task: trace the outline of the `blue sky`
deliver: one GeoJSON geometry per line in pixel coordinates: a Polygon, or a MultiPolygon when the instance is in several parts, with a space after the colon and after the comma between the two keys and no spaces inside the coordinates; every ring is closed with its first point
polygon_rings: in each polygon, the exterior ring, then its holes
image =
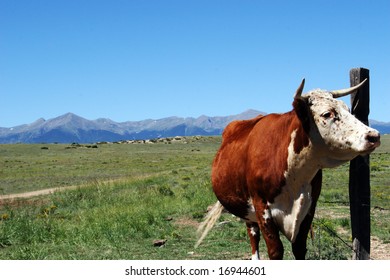
{"type": "Polygon", "coordinates": [[[126,1],[50,0],[0,0],[0,127],[9,127],[32,122],[41,117],[47,119],[71,112],[89,119],[104,117],[117,121],[156,119],[170,116],[197,117],[201,115],[218,116],[240,113],[250,108],[268,112],[285,112],[291,109],[292,97],[302,78],[306,78],[305,92],[314,88],[335,89],[349,87],[349,70],[354,67],[370,68],[371,88],[371,119],[390,121],[390,54],[390,1],[336,0],[319,1],[207,0],[130,0],[126,1]]]}

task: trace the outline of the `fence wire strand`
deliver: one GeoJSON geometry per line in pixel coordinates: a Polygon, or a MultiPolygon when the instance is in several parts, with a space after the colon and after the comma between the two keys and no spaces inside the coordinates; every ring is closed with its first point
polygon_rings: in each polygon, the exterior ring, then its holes
{"type": "MultiPolygon", "coordinates": [[[[356,254],[358,253],[349,242],[346,241],[341,237],[332,229],[327,226],[321,219],[315,218],[314,218],[319,224],[319,226],[325,229],[331,236],[332,237],[339,240],[344,246],[349,248],[352,252],[356,254]]],[[[371,257],[370,255],[370,260],[375,260],[371,257]]]]}

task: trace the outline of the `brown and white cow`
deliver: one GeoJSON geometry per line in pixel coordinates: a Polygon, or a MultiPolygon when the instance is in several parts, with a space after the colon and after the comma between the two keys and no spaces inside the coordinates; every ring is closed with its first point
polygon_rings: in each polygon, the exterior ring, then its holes
{"type": "Polygon", "coordinates": [[[343,102],[335,98],[355,92],[364,82],[352,88],[335,91],[314,90],[302,95],[304,79],[296,92],[293,103],[293,110],[283,114],[271,114],[248,120],[231,122],[224,130],[222,144],[214,160],[212,168],[212,181],[213,189],[218,200],[199,229],[203,234],[197,244],[198,246],[220,215],[224,208],[231,213],[243,219],[246,223],[252,249],[252,259],[259,259],[258,246],[261,232],[267,246],[269,259],[282,259],[284,250],[279,234],[280,231],[291,241],[293,253],[296,259],[304,259],[306,252],[306,241],[315,211],[316,203],[320,194],[322,179],[322,169],[335,167],[352,159],[358,155],[371,153],[380,143],[380,135],[378,131],[367,126],[354,117],[343,102]]]}

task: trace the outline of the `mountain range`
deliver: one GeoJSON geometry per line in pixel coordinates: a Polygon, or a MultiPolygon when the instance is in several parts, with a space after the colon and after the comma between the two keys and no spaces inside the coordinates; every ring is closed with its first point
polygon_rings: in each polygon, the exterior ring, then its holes
{"type": "MultiPolygon", "coordinates": [[[[46,120],[41,118],[32,123],[9,128],[0,128],[0,143],[71,143],[75,142],[80,143],[92,143],[104,141],[113,142],[123,140],[136,140],[180,136],[211,135],[220,135],[227,124],[234,120],[250,119],[260,114],[266,113],[254,110],[248,110],[240,114],[228,116],[216,117],[211,117],[203,115],[197,118],[189,118],[171,117],[154,120],[150,119],[139,121],[116,122],[106,118],[102,118],[95,120],[88,120],[72,113],[68,113],[52,119],[46,120]]],[[[390,133],[390,123],[379,122],[371,120],[370,125],[378,130],[382,133],[390,133]]]]}
{"type": "Polygon", "coordinates": [[[95,120],[88,120],[72,113],[68,113],[52,119],[46,120],[41,118],[32,123],[9,128],[0,128],[0,143],[71,143],[75,142],[80,143],[92,143],[104,141],[112,142],[123,140],[134,140],[149,139],[178,136],[211,135],[220,135],[227,124],[233,120],[248,119],[263,113],[255,110],[249,110],[237,115],[221,117],[209,117],[203,115],[197,118],[189,118],[171,117],[154,120],[150,119],[139,121],[116,122],[106,118],[102,118],[95,120]]]}

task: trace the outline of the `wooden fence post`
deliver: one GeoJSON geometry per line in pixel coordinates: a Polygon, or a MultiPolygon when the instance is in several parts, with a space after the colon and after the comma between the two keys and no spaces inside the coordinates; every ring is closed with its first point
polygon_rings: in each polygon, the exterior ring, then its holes
{"type": "MultiPolygon", "coordinates": [[[[369,155],[365,156],[358,156],[350,162],[349,187],[350,210],[353,246],[354,249],[352,258],[358,260],[370,259],[370,172],[369,155]]],[[[366,78],[368,78],[366,82],[356,93],[351,95],[351,113],[358,119],[368,126],[369,104],[369,70],[362,68],[354,68],[350,70],[350,82],[351,86],[355,86],[366,78]]]]}

